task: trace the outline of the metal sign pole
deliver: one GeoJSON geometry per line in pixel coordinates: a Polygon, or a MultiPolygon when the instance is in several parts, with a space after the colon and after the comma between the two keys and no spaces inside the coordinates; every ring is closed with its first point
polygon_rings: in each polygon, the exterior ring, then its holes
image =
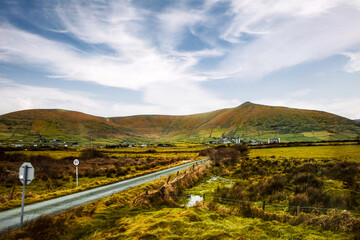
{"type": "Polygon", "coordinates": [[[24,208],[25,191],[25,186],[27,182],[28,168],[28,167],[29,166],[25,165],[24,177],[23,181],[23,185],[22,200],[21,213],[21,217],[20,226],[22,230],[23,224],[24,208]]]}
{"type": "Polygon", "coordinates": [[[73,163],[76,167],[76,185],[78,188],[78,170],[79,160],[78,159],[74,159],[73,163]]]}
{"type": "Polygon", "coordinates": [[[76,166],[76,182],[78,188],[78,166],[76,166]]]}

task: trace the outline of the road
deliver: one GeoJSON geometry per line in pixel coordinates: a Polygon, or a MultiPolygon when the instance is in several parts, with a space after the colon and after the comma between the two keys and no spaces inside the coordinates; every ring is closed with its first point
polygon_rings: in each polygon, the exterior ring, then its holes
{"type": "MultiPolygon", "coordinates": [[[[126,180],[92,189],[76,193],[53,199],[27,205],[25,205],[24,212],[24,223],[45,214],[49,214],[53,215],[67,210],[73,208],[98,200],[111,195],[148,182],[152,181],[161,177],[166,176],[191,167],[197,163],[202,163],[208,161],[208,158],[184,164],[138,177],[126,180]]],[[[5,211],[0,212],[0,232],[20,227],[20,222],[21,208],[20,207],[5,211]]]]}

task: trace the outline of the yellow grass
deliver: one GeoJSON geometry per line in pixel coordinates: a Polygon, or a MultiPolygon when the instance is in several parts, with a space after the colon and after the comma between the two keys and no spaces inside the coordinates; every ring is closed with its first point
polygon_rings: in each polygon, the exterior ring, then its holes
{"type": "Polygon", "coordinates": [[[268,157],[272,156],[290,158],[303,158],[326,159],[335,159],[349,161],[360,161],[360,145],[340,145],[338,146],[312,146],[290,147],[273,148],[259,149],[252,149],[250,152],[250,157],[262,156],[266,156],[268,157]]]}
{"type": "Polygon", "coordinates": [[[5,152],[10,154],[15,153],[21,153],[26,155],[29,156],[43,155],[53,157],[51,158],[59,159],[67,157],[78,157],[80,154],[80,148],[79,151],[76,151],[76,149],[72,150],[66,151],[63,150],[51,151],[13,151],[5,152]]]}

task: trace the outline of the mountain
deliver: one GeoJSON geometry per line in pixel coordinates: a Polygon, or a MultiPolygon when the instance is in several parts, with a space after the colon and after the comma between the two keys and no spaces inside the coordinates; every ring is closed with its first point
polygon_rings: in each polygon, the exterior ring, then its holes
{"type": "Polygon", "coordinates": [[[87,143],[91,141],[104,144],[117,142],[126,139],[134,139],[155,141],[198,140],[209,140],[221,137],[240,137],[246,140],[255,139],[264,141],[268,138],[279,137],[284,141],[308,141],[331,140],[346,140],[355,139],[360,133],[360,123],[343,117],[326,112],[260,105],[247,102],[237,107],[214,111],[206,113],[181,116],[153,115],[140,115],[136,116],[104,118],[73,111],[53,109],[49,110],[27,110],[0,115],[0,141],[38,141],[47,139],[59,139],[63,141],[87,143]]]}

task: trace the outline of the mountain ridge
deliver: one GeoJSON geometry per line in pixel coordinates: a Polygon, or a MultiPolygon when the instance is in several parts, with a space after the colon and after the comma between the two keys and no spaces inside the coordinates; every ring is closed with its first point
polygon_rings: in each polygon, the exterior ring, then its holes
{"type": "Polygon", "coordinates": [[[285,141],[353,140],[360,134],[360,123],[334,114],[322,111],[298,109],[278,106],[269,106],[246,102],[236,107],[216,110],[210,112],[179,116],[173,115],[137,115],[121,117],[101,117],[74,111],[58,109],[37,109],[18,111],[0,115],[0,141],[34,140],[54,138],[69,141],[88,142],[93,140],[104,143],[113,143],[123,139],[134,139],[154,141],[209,140],[224,137],[240,137],[246,140],[252,139],[265,140],[272,137],[280,137],[285,141]]]}

